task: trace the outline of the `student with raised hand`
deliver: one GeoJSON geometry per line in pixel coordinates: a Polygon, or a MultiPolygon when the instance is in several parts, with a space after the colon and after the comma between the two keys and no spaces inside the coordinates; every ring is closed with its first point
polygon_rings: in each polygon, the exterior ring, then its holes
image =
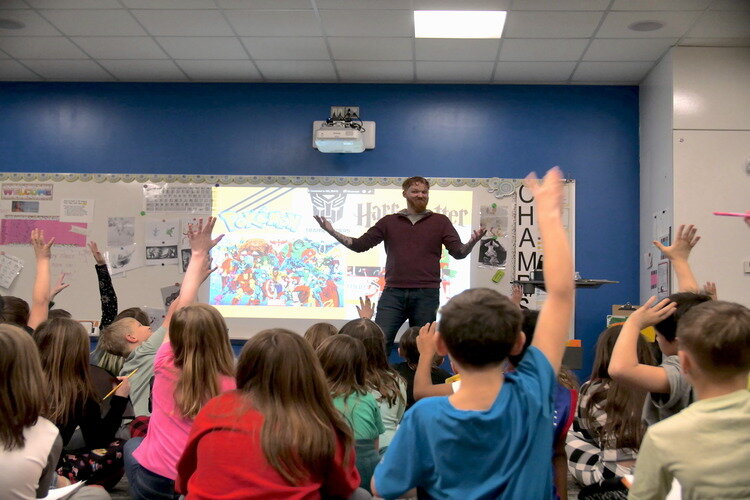
{"type": "Polygon", "coordinates": [[[361,480],[360,486],[369,490],[372,474],[379,460],[379,437],[385,430],[377,401],[367,388],[367,356],[365,347],[361,341],[348,335],[336,335],[322,341],[316,352],[327,380],[334,406],[340,411],[352,430],[355,440],[356,464],[361,480]]]}
{"type": "Polygon", "coordinates": [[[432,498],[550,498],[553,490],[550,457],[553,440],[553,395],[556,378],[564,352],[574,301],[572,257],[561,217],[563,190],[560,169],[552,168],[540,183],[532,173],[525,183],[535,197],[542,241],[545,249],[544,274],[548,297],[540,313],[533,342],[515,372],[503,373],[502,367],[509,355],[521,353],[525,338],[521,331],[521,311],[507,298],[491,289],[470,289],[456,296],[443,307],[439,334],[434,322],[425,334],[433,339],[440,354],[448,354],[462,375],[461,387],[452,396],[429,398],[418,401],[405,415],[373,478],[373,494],[390,499],[416,487],[432,498]]]}
{"type": "Polygon", "coordinates": [[[701,238],[697,234],[697,229],[693,224],[685,226],[684,224],[679,226],[675,240],[672,245],[666,246],[657,241],[652,242],[671,262],[676,274],[678,287],[678,292],[693,292],[698,293],[700,289],[698,283],[688,262],[689,257],[692,250],[701,238]]]}
{"type": "Polygon", "coordinates": [[[750,310],[742,305],[719,301],[711,301],[696,306],[687,313],[678,328],[680,362],[685,376],[695,389],[696,401],[678,414],[649,427],[640,449],[635,475],[629,498],[636,499],[662,499],[667,497],[675,478],[681,487],[681,498],[750,498],[750,393],[746,388],[750,367],[750,310]]]}
{"type": "Polygon", "coordinates": [[[195,304],[199,287],[204,279],[210,251],[222,237],[210,238],[216,218],[210,218],[206,226],[201,219],[196,229],[191,226],[188,232],[192,253],[177,302],[176,309],[169,322],[169,330],[154,358],[154,380],[152,394],[153,409],[146,437],[129,439],[124,451],[126,472],[132,496],[136,499],[172,499],[178,496],[174,488],[177,475],[177,462],[185,448],[194,418],[209,399],[236,387],[234,376],[234,360],[224,319],[214,307],[203,304],[195,304]]]}
{"type": "Polygon", "coordinates": [[[379,437],[379,452],[382,456],[390,442],[406,409],[406,382],[395,369],[389,365],[385,355],[385,337],[379,326],[371,320],[366,318],[360,318],[348,322],[340,329],[339,334],[348,335],[360,340],[364,344],[367,358],[366,373],[366,385],[370,392],[378,403],[385,430],[379,437]]]}
{"type": "Polygon", "coordinates": [[[32,292],[32,300],[28,322],[28,326],[31,330],[35,330],[37,326],[47,319],[51,297],[50,296],[50,270],[51,248],[54,242],[54,237],[45,242],[44,237],[44,231],[39,229],[33,229],[31,233],[31,244],[34,250],[36,262],[36,272],[32,292]]]}
{"type": "Polygon", "coordinates": [[[237,390],[227,392],[209,401],[197,415],[184,452],[178,464],[177,488],[188,500],[205,499],[243,500],[249,498],[348,498],[361,482],[355,463],[353,434],[345,419],[333,405],[322,368],[310,345],[296,333],[282,329],[272,329],[260,332],[249,340],[242,349],[237,366],[237,390]]]}
{"type": "MultiPolygon", "coordinates": [[[[406,409],[408,410],[415,402],[414,390],[416,370],[420,359],[420,354],[417,344],[417,338],[421,327],[414,326],[407,329],[402,335],[399,341],[398,348],[398,353],[405,361],[396,365],[394,368],[406,381],[407,385],[407,398],[406,409]]],[[[445,381],[452,375],[438,366],[444,359],[439,356],[433,356],[430,368],[430,378],[428,384],[435,385],[443,385],[445,381]]]]}

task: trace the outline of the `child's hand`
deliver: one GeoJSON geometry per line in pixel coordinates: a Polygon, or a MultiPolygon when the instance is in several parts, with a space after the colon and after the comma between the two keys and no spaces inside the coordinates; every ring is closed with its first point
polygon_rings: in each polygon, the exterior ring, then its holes
{"type": "Polygon", "coordinates": [[[649,326],[653,326],[674,313],[677,307],[676,303],[667,298],[652,307],[656,300],[656,296],[652,296],[645,304],[630,315],[626,321],[635,323],[639,330],[649,326]]]}
{"type": "Polygon", "coordinates": [[[513,284],[511,287],[511,294],[509,298],[511,302],[520,308],[521,303],[523,295],[522,285],[518,284],[513,284]]]}
{"type": "Polygon", "coordinates": [[[88,245],[89,249],[90,249],[92,254],[95,259],[97,265],[105,265],[106,261],[99,250],[97,245],[94,241],[90,241],[88,245]]]}
{"type": "Polygon", "coordinates": [[[208,258],[210,259],[207,259],[205,268],[203,270],[201,282],[202,283],[219,267],[217,266],[212,266],[213,262],[212,258],[208,258]]]}
{"type": "Polygon", "coordinates": [[[203,219],[200,217],[197,227],[192,224],[188,224],[188,230],[186,234],[190,242],[191,249],[193,253],[203,253],[208,254],[211,249],[223,238],[223,234],[214,239],[211,238],[211,234],[216,221],[215,217],[209,217],[205,225],[203,223],[203,219]]]}
{"type": "MultiPolygon", "coordinates": [[[[123,384],[115,390],[115,395],[123,397],[128,397],[130,392],[131,388],[130,382],[128,377],[123,376],[116,378],[123,384]]],[[[113,387],[117,384],[113,383],[113,387]]]]}
{"type": "Polygon", "coordinates": [[[46,259],[51,259],[51,248],[55,239],[54,237],[45,243],[44,238],[44,231],[40,229],[33,229],[31,233],[31,243],[35,253],[37,260],[46,259]]]}
{"type": "Polygon", "coordinates": [[[51,292],[50,297],[50,301],[58,294],[63,290],[69,286],[70,284],[64,283],[65,277],[67,273],[61,273],[57,283],[51,292]]]}
{"type": "Polygon", "coordinates": [[[716,301],[718,298],[716,286],[715,282],[706,282],[704,286],[703,290],[705,294],[710,296],[712,300],[716,301]]]}
{"type": "Polygon", "coordinates": [[[684,224],[679,226],[675,240],[672,245],[666,247],[656,240],[652,243],[670,260],[687,260],[692,249],[700,239],[700,236],[696,236],[697,230],[693,224],[686,226],[684,224]]]}
{"type": "Polygon", "coordinates": [[[559,167],[555,166],[546,173],[543,179],[539,181],[534,171],[532,172],[524,179],[524,184],[531,192],[533,196],[540,215],[549,216],[561,216],[563,197],[563,178],[562,173],[559,167]]]}
{"type": "Polygon", "coordinates": [[[421,327],[418,335],[416,341],[420,357],[425,356],[429,357],[431,359],[436,353],[437,349],[435,340],[436,338],[437,322],[431,322],[433,323],[428,323],[421,327]]]}
{"type": "Polygon", "coordinates": [[[362,318],[372,319],[374,315],[375,309],[375,305],[369,297],[359,297],[360,306],[355,306],[359,317],[362,318]]]}

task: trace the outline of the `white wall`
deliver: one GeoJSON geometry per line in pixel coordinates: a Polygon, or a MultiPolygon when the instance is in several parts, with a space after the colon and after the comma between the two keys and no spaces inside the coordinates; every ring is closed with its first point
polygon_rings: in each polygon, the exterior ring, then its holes
{"type": "Polygon", "coordinates": [[[673,88],[673,60],[671,51],[649,74],[640,87],[639,95],[640,131],[640,290],[641,303],[650,295],[649,278],[649,271],[645,270],[644,254],[652,251],[654,238],[653,229],[655,216],[665,209],[667,221],[671,226],[673,199],[673,160],[671,147],[673,128],[672,114],[673,104],[672,94],[673,88]]]}
{"type": "MultiPolygon", "coordinates": [[[[683,223],[696,223],[703,238],[690,257],[698,281],[716,281],[720,298],[750,305],[750,274],[743,274],[742,262],[750,259],[750,232],[740,218],[713,217],[712,211],[743,212],[750,208],[750,174],[747,166],[750,158],[750,48],[677,47],[655,68],[643,83],[641,93],[641,254],[649,250],[652,237],[651,213],[662,204],[671,208],[673,228],[683,223]],[[667,121],[671,123],[670,136],[666,140],[664,128],[667,121]],[[671,103],[671,110],[665,111],[666,102],[671,103]],[[671,91],[667,97],[666,88],[671,82],[671,91]]],[[[641,301],[649,296],[648,282],[649,274],[641,265],[641,301]]]]}

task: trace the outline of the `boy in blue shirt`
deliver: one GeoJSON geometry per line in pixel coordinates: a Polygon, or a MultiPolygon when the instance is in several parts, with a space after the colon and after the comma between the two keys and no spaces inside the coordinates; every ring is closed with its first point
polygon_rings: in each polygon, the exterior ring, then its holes
{"type": "Polygon", "coordinates": [[[545,283],[548,296],[540,313],[533,343],[515,372],[503,374],[503,367],[509,355],[520,353],[524,345],[520,310],[505,297],[491,289],[470,289],[454,297],[441,311],[440,332],[435,322],[420,332],[421,355],[431,356],[430,349],[442,355],[448,354],[461,376],[461,387],[452,396],[427,398],[417,402],[405,416],[372,481],[373,494],[387,498],[395,498],[416,486],[422,496],[441,499],[550,498],[552,494],[552,479],[549,455],[553,432],[552,418],[554,387],[564,351],[573,308],[574,288],[571,252],[561,218],[562,201],[562,173],[554,167],[540,183],[532,173],[524,183],[534,196],[543,246],[545,283]]]}

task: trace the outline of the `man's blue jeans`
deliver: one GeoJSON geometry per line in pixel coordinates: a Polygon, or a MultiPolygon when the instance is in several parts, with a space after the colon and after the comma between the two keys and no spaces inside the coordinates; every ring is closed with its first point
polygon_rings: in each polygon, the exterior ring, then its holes
{"type": "Polygon", "coordinates": [[[390,355],[396,334],[405,321],[409,320],[409,327],[422,326],[427,323],[435,321],[437,310],[439,306],[440,288],[396,288],[386,286],[377,305],[376,315],[374,321],[380,326],[384,333],[386,342],[386,357],[390,355]]]}

